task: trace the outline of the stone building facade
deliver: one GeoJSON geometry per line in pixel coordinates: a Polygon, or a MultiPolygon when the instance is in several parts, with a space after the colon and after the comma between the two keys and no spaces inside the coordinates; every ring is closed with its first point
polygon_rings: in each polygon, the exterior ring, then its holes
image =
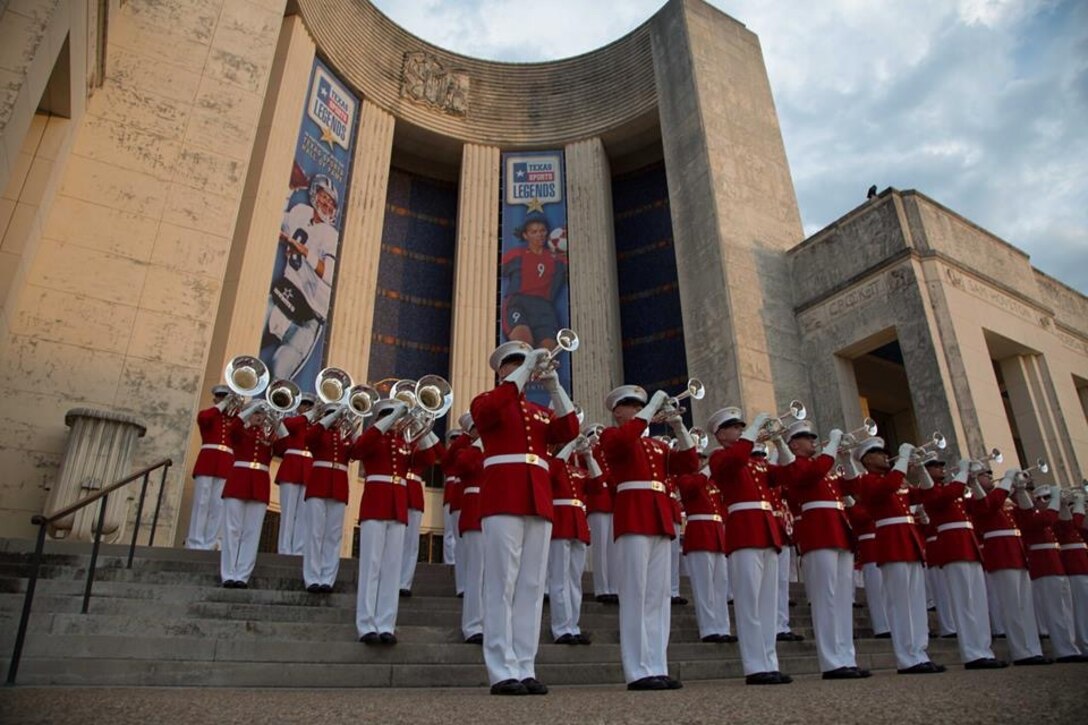
{"type": "MultiPolygon", "coordinates": [[[[364,0],[13,0],[0,5],[0,419],[0,536],[27,536],[30,516],[42,511],[64,452],[66,410],[89,406],[134,416],[147,427],[132,466],[171,456],[162,523],[179,545],[188,519],[195,417],[230,357],[259,347],[285,192],[311,71],[317,57],[361,100],[325,360],[369,381],[386,352],[409,357],[423,347],[439,357],[456,393],[455,414],[493,381],[485,359],[497,338],[501,152],[559,149],[565,161],[570,255],[570,316],[583,344],[572,361],[573,393],[592,420],[606,421],[602,396],[620,381],[678,390],[689,376],[701,378],[709,393],[692,408],[696,423],[725,403],[780,412],[795,397],[809,405],[821,427],[857,424],[866,412],[878,417],[893,440],[909,440],[939,428],[958,452],[997,446],[1028,460],[1045,456],[1063,485],[1080,481],[1088,461],[1088,300],[1032,267],[1026,255],[919,193],[889,190],[805,240],[759,41],[745,26],[699,0],[673,0],[624,38],[582,56],[540,64],[497,64],[451,53],[406,33],[364,0]],[[390,264],[397,219],[420,221],[449,236],[445,251],[422,256],[439,295],[425,302],[441,322],[411,346],[387,326],[414,311],[390,264]]],[[[429,490],[424,530],[440,529],[440,490],[429,490]]],[[[355,486],[345,525],[354,525],[360,486],[355,486]]]]}

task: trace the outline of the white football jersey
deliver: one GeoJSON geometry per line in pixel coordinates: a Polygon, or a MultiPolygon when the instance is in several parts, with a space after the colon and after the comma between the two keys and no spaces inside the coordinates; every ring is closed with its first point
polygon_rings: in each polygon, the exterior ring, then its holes
{"type": "Polygon", "coordinates": [[[323,320],[327,317],[331,296],[331,286],[334,278],[336,255],[338,243],[338,230],[328,223],[318,220],[312,207],[304,203],[298,203],[285,214],[281,229],[285,235],[309,249],[309,256],[305,259],[298,255],[289,255],[283,276],[302,292],[313,311],[323,320]],[[324,276],[318,276],[315,267],[324,259],[324,276]]]}

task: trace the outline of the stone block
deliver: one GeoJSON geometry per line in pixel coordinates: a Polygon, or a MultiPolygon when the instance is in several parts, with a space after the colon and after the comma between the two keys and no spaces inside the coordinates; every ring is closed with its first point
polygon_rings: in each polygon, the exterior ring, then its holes
{"type": "Polygon", "coordinates": [[[49,288],[27,285],[12,316],[11,333],[120,354],[125,353],[132,331],[137,308],[49,288]]]}
{"type": "Polygon", "coordinates": [[[0,361],[0,372],[9,387],[21,390],[46,390],[64,399],[73,407],[78,403],[103,405],[111,403],[116,392],[122,366],[122,355],[18,335],[9,337],[9,346],[0,361]]]}
{"type": "Polygon", "coordinates": [[[33,155],[27,151],[23,151],[16,155],[10,164],[8,182],[2,194],[2,198],[15,201],[19,200],[22,190],[22,188],[34,159],[33,155]]]}
{"type": "Polygon", "coordinates": [[[128,357],[119,368],[120,372],[115,397],[110,402],[117,407],[145,411],[147,416],[165,416],[172,419],[170,423],[182,436],[190,431],[193,401],[197,398],[202,369],[182,366],[162,361],[152,361],[128,357]]]}
{"type": "Polygon", "coordinates": [[[19,269],[21,259],[20,255],[7,252],[0,249],[0,306],[6,306],[8,295],[11,290],[16,275],[19,269]]]}
{"type": "Polygon", "coordinates": [[[46,221],[43,236],[56,241],[71,243],[139,261],[147,261],[151,258],[159,222],[155,219],[128,212],[122,209],[105,206],[62,195],[57,197],[46,221]]]}
{"type": "Polygon", "coordinates": [[[221,47],[211,48],[205,72],[207,76],[235,85],[249,92],[259,92],[264,86],[271,63],[271,57],[254,58],[237,53],[227,48],[221,47]]]}
{"type": "Polygon", "coordinates": [[[42,135],[36,151],[36,157],[45,159],[56,160],[60,154],[62,149],[67,142],[74,127],[73,123],[70,119],[59,116],[49,115],[47,119],[42,135]]]}
{"type": "Polygon", "coordinates": [[[177,161],[175,176],[178,182],[209,193],[235,199],[240,198],[248,164],[238,159],[228,157],[212,152],[186,146],[182,149],[177,161]]]}
{"type": "Polygon", "coordinates": [[[60,194],[150,217],[158,217],[163,214],[167,199],[168,184],[154,176],[76,154],[72,154],[69,158],[65,175],[60,188],[60,194]]]}
{"type": "Polygon", "coordinates": [[[238,209],[238,195],[242,192],[240,188],[230,195],[208,193],[179,184],[174,184],[170,186],[169,197],[162,215],[162,220],[176,225],[210,233],[216,236],[230,238],[233,232],[238,209]]]}
{"type": "Polygon", "coordinates": [[[179,102],[179,108],[186,108],[195,98],[202,79],[201,72],[202,68],[191,70],[167,63],[158,63],[150,62],[140,54],[122,47],[115,47],[111,41],[108,69],[103,90],[113,87],[136,94],[150,102],[153,94],[162,98],[166,102],[179,102]]]}
{"type": "Polygon", "coordinates": [[[164,222],[159,225],[151,258],[153,264],[189,273],[209,275],[217,279],[224,269],[230,244],[229,238],[214,235],[164,222]]]}
{"type": "Polygon", "coordinates": [[[173,314],[157,312],[146,309],[140,309],[135,316],[128,352],[130,356],[151,360],[163,360],[186,367],[196,367],[202,364],[205,350],[209,337],[209,324],[205,321],[180,318],[173,314]]]}
{"type": "Polygon", "coordinates": [[[65,400],[45,390],[18,390],[7,388],[2,392],[6,404],[0,408],[0,428],[3,432],[5,446],[13,450],[34,451],[58,455],[62,451],[68,430],[64,422],[65,400]]]}
{"type": "Polygon", "coordinates": [[[20,198],[28,203],[40,204],[46,196],[54,174],[54,165],[52,161],[44,158],[35,158],[24,181],[20,198]]]}
{"type": "Polygon", "coordinates": [[[16,203],[14,200],[6,198],[0,198],[0,241],[4,238],[5,233],[9,223],[14,213],[16,203]]]}
{"type": "Polygon", "coordinates": [[[176,270],[162,267],[153,266],[148,269],[147,282],[140,300],[140,307],[186,319],[206,322],[214,318],[220,287],[218,281],[207,277],[182,273],[176,270]]]}
{"type": "Polygon", "coordinates": [[[34,60],[37,49],[46,35],[46,22],[48,17],[32,17],[11,11],[4,13],[0,27],[0,68],[10,71],[19,76],[25,75],[34,60]]]}
{"type": "Polygon", "coordinates": [[[177,99],[158,94],[158,88],[131,88],[115,83],[107,83],[88,100],[87,117],[94,116],[119,123],[128,128],[137,129],[160,138],[180,140],[185,132],[191,110],[190,104],[191,98],[177,99]]]}
{"type": "Polygon", "coordinates": [[[28,241],[37,237],[40,232],[39,206],[17,201],[0,243],[0,250],[16,255],[22,255],[28,241]]]}
{"type": "MultiPolygon", "coordinates": [[[[64,443],[67,435],[57,440],[57,450],[50,452],[4,447],[0,449],[0,462],[7,478],[4,490],[3,509],[25,512],[40,513],[45,502],[48,491],[54,484],[61,461],[64,443]]],[[[29,529],[29,520],[26,524],[29,529]]]]}
{"type": "Polygon", "coordinates": [[[192,11],[186,12],[184,3],[168,2],[144,2],[140,3],[126,3],[119,17],[111,24],[109,41],[111,49],[116,45],[145,57],[146,61],[170,63],[189,71],[201,73],[207,59],[211,35],[218,10],[196,6],[192,11]]]}
{"type": "Polygon", "coordinates": [[[73,148],[73,154],[106,162],[114,166],[163,179],[173,178],[180,151],[180,142],[141,130],[122,120],[113,120],[88,114],[81,122],[73,148]]]}
{"type": "Polygon", "coordinates": [[[28,282],[39,286],[82,295],[122,305],[136,306],[143,288],[148,265],[107,252],[49,239],[42,239],[28,275],[28,282]]]}

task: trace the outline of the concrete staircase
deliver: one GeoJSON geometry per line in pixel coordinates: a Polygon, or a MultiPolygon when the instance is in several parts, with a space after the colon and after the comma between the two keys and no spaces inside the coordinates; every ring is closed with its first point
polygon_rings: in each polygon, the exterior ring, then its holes
{"type": "MultiPolygon", "coordinates": [[[[80,612],[90,546],[55,542],[47,546],[17,683],[28,685],[71,685],[289,687],[476,687],[488,684],[480,647],[460,641],[460,600],[455,597],[450,567],[420,564],[411,599],[401,599],[396,647],[369,647],[358,643],[354,625],[356,561],[344,559],[335,591],[327,595],[308,594],[302,587],[300,558],[261,554],[248,590],[227,590],[218,585],[218,554],[165,548],[139,549],[131,571],[125,568],[126,547],[103,546],[88,615],[80,612]]],[[[593,636],[592,646],[553,645],[546,604],[536,673],[549,685],[623,683],[618,640],[618,608],[593,601],[587,597],[582,610],[582,629],[593,636]]],[[[743,676],[737,644],[701,644],[692,605],[673,607],[669,658],[671,674],[685,681],[743,676]]],[[[0,540],[0,655],[5,678],[29,574],[32,541],[0,540]]],[[[808,605],[800,604],[791,610],[792,626],[807,641],[778,645],[781,670],[793,674],[818,673],[808,605]]],[[[859,666],[875,669],[895,668],[890,641],[873,639],[866,609],[854,609],[859,666]]],[[[958,661],[954,640],[933,640],[929,650],[935,661],[952,664],[958,661]]],[[[803,603],[802,589],[793,584],[792,598],[803,603]]]]}

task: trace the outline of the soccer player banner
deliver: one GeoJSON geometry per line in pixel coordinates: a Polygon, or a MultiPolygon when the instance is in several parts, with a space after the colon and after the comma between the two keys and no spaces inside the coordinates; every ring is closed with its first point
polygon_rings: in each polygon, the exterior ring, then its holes
{"type": "Polygon", "coordinates": [[[285,207],[281,224],[261,343],[260,358],[269,368],[272,378],[288,378],[305,391],[313,391],[316,376],[322,367],[327,343],[338,255],[351,169],[352,151],[355,135],[358,101],[321,61],[315,59],[301,121],[285,207]]]}
{"type": "MultiPolygon", "coordinates": [[[[503,176],[502,255],[500,273],[500,341],[521,340],[533,346],[554,349],[556,345],[556,331],[570,325],[569,303],[567,219],[563,157],[562,151],[503,153],[503,176]]],[[[570,353],[564,352],[559,355],[559,380],[566,390],[571,391],[571,372],[570,353]]],[[[536,384],[529,387],[528,398],[547,406],[549,398],[540,385],[536,384]]]]}

